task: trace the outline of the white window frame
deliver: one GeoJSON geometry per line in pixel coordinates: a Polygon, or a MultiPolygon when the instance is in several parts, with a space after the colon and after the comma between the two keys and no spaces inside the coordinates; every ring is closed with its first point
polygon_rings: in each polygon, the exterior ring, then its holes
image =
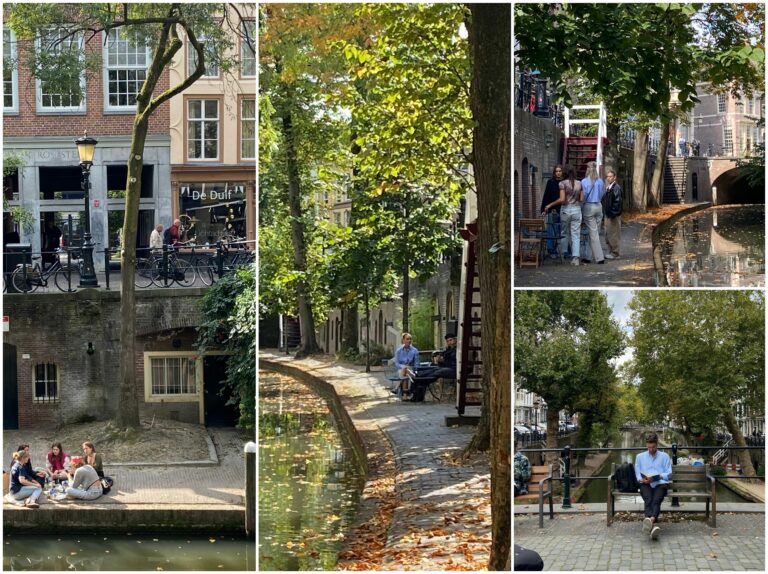
{"type": "MultiPolygon", "coordinates": [[[[37,113],[42,114],[81,113],[86,112],[86,80],[85,69],[80,74],[81,101],[79,105],[75,106],[43,106],[42,81],[37,77],[35,83],[36,89],[36,109],[37,113]]],[[[84,62],[84,33],[79,33],[79,41],[80,61],[84,62]]],[[[42,38],[37,37],[35,41],[37,49],[41,49],[41,44],[42,38]]],[[[64,28],[55,29],[51,28],[47,32],[58,32],[64,28]]]]}
{"type": "Polygon", "coordinates": [[[51,362],[37,362],[32,367],[32,393],[33,403],[38,403],[42,404],[51,403],[58,403],[60,400],[60,370],[58,364],[51,362]],[[55,370],[55,378],[51,379],[47,379],[48,373],[46,372],[44,379],[41,380],[37,378],[37,366],[43,365],[47,368],[48,365],[52,365],[55,370]],[[36,390],[38,382],[45,382],[45,395],[41,397],[37,395],[36,390]],[[55,397],[51,398],[48,395],[48,383],[53,382],[55,383],[55,397]]]}
{"type": "Polygon", "coordinates": [[[256,140],[255,136],[256,132],[256,126],[257,114],[256,103],[257,101],[255,97],[243,97],[240,101],[240,158],[242,160],[256,160],[256,140]],[[245,156],[243,153],[243,145],[245,141],[243,134],[244,132],[244,125],[246,121],[252,121],[254,128],[254,137],[252,141],[253,145],[253,156],[245,156]],[[254,113],[253,117],[244,118],[243,113],[244,103],[251,100],[254,104],[254,113]]]}
{"type": "MultiPolygon", "coordinates": [[[[215,98],[206,98],[204,94],[198,97],[191,97],[186,100],[186,108],[185,112],[186,120],[186,135],[185,142],[186,146],[185,155],[187,161],[194,162],[214,162],[219,161],[222,156],[222,149],[223,142],[221,137],[222,123],[222,100],[215,98]],[[191,157],[189,153],[190,131],[189,126],[192,121],[203,123],[214,120],[208,120],[205,116],[205,102],[215,101],[217,105],[217,116],[216,120],[217,128],[216,138],[217,148],[217,152],[216,157],[191,157]],[[201,101],[201,118],[191,118],[189,112],[191,102],[201,101]]],[[[205,155],[205,142],[207,141],[204,136],[204,125],[201,129],[201,152],[203,156],[205,155]]]]}
{"type": "Polygon", "coordinates": [[[197,402],[203,399],[203,368],[202,357],[196,352],[185,351],[171,352],[164,351],[162,352],[144,352],[144,378],[145,402],[197,402]],[[152,368],[152,359],[193,359],[195,362],[195,393],[155,394],[153,391],[152,368]]]}
{"type": "Polygon", "coordinates": [[[727,109],[727,94],[719,94],[715,97],[717,97],[717,113],[722,114],[726,113],[727,109]],[[721,109],[722,106],[722,111],[721,109]]]}
{"type": "Polygon", "coordinates": [[[724,154],[728,155],[732,155],[734,152],[733,131],[732,128],[723,126],[723,150],[724,154]],[[730,145],[728,144],[730,139],[730,145]]]}
{"type": "MultiPolygon", "coordinates": [[[[103,50],[102,54],[103,66],[103,85],[104,107],[104,112],[133,112],[137,109],[137,105],[111,105],[109,99],[110,94],[109,89],[109,72],[115,70],[138,71],[143,70],[145,73],[145,82],[146,80],[146,73],[152,57],[150,47],[146,45],[146,65],[142,66],[136,65],[127,65],[110,66],[109,61],[110,41],[106,32],[102,32],[102,42],[103,50]]],[[[118,40],[121,39],[121,35],[127,31],[123,28],[113,30],[118,34],[118,40]]]]}
{"type": "MultiPolygon", "coordinates": [[[[5,106],[5,77],[3,81],[3,96],[4,100],[3,111],[5,113],[18,113],[19,109],[19,98],[18,75],[18,66],[17,64],[13,66],[11,73],[12,104],[9,108],[5,106]]],[[[6,30],[9,34],[9,41],[11,49],[10,51],[12,60],[15,61],[17,56],[17,42],[15,34],[11,29],[4,27],[3,32],[4,37],[3,40],[5,44],[5,36],[6,30]]]]}
{"type": "MultiPolygon", "coordinates": [[[[247,44],[244,38],[240,38],[240,72],[241,78],[255,78],[257,74],[257,66],[256,53],[245,55],[248,48],[247,44]],[[244,73],[245,61],[251,61],[255,62],[253,66],[254,70],[254,74],[248,74],[244,73]]],[[[253,33],[248,34],[255,47],[256,41],[256,20],[243,20],[241,23],[244,29],[246,25],[251,25],[253,28],[253,33]]]]}
{"type": "MultiPolygon", "coordinates": [[[[221,77],[221,71],[218,63],[206,61],[205,70],[200,79],[206,78],[211,79],[217,79],[221,77]],[[209,66],[215,66],[216,74],[208,74],[209,66]]],[[[193,58],[196,58],[197,53],[191,42],[187,38],[187,76],[191,76],[195,71],[197,64],[193,65],[193,58]]],[[[210,40],[204,35],[198,38],[198,43],[203,44],[203,51],[206,52],[206,60],[208,55],[207,45],[210,40]]]]}

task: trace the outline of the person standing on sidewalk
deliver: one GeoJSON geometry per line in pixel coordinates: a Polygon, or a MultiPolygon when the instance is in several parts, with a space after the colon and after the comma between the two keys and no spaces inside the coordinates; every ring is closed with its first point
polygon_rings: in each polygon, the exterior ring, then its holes
{"type": "MultiPolygon", "coordinates": [[[[598,175],[596,162],[591,161],[587,163],[586,177],[581,182],[584,193],[584,203],[582,209],[583,219],[585,224],[589,231],[589,237],[590,247],[593,259],[596,263],[601,264],[605,262],[601,245],[599,232],[601,227],[603,216],[603,209],[601,201],[605,192],[605,186],[603,181],[598,175]]],[[[585,264],[590,260],[584,259],[585,264]]]]}
{"type": "Polygon", "coordinates": [[[605,237],[608,249],[605,255],[605,259],[617,259],[620,255],[621,218],[622,208],[622,191],[620,186],[616,181],[616,173],[613,169],[609,169],[606,175],[607,187],[606,192],[603,198],[603,205],[605,228],[605,237]]]}
{"type": "Polygon", "coordinates": [[[640,492],[645,504],[645,517],[643,521],[643,532],[650,535],[651,540],[657,540],[661,529],[657,525],[661,504],[667,493],[669,481],[672,471],[672,465],[669,456],[663,452],[658,452],[658,438],[655,433],[651,433],[646,436],[646,443],[647,451],[637,455],[634,467],[637,480],[640,486],[640,492]]]}
{"type": "Polygon", "coordinates": [[[560,253],[567,253],[569,237],[571,244],[570,252],[572,257],[571,264],[579,266],[580,230],[582,218],[581,203],[584,198],[581,183],[576,178],[575,169],[570,165],[565,165],[563,169],[565,177],[558,185],[560,194],[558,199],[544,206],[544,211],[547,211],[558,205],[562,205],[561,212],[561,224],[563,231],[560,241],[560,253]]]}
{"type": "Polygon", "coordinates": [[[560,196],[559,184],[563,179],[564,175],[562,165],[558,164],[554,168],[552,177],[547,182],[541,204],[541,211],[546,220],[547,248],[549,254],[552,259],[558,258],[558,243],[561,235],[560,218],[560,205],[556,203],[560,196]],[[547,206],[552,203],[556,205],[548,210],[547,206]]]}

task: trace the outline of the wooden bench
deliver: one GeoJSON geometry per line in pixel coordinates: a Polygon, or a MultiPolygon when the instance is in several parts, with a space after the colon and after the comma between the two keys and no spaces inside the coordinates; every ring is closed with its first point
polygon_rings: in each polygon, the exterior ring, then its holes
{"type": "Polygon", "coordinates": [[[538,500],[539,508],[539,527],[543,529],[544,505],[544,498],[548,497],[550,519],[553,519],[553,503],[552,480],[552,473],[553,465],[531,466],[531,476],[528,481],[528,494],[516,496],[515,501],[538,500]],[[547,481],[548,483],[546,491],[544,485],[547,481]]]}
{"type": "MultiPolygon", "coordinates": [[[[713,529],[716,525],[716,479],[709,474],[709,464],[700,466],[680,465],[673,466],[671,479],[665,499],[675,497],[679,499],[706,499],[705,507],[707,522],[713,529]],[[710,502],[712,513],[710,521],[710,502]]],[[[616,470],[616,462],[611,465],[611,473],[608,479],[607,517],[607,526],[611,526],[615,509],[615,496],[640,496],[640,493],[627,493],[615,489],[614,479],[616,470]]]]}

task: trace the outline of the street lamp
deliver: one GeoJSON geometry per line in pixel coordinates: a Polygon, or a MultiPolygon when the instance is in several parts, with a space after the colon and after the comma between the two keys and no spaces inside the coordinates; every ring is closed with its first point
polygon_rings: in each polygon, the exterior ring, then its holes
{"type": "Polygon", "coordinates": [[[539,410],[541,403],[538,397],[533,400],[534,414],[534,427],[537,439],[538,440],[539,431],[538,428],[538,416],[539,410]]]}
{"type": "Polygon", "coordinates": [[[99,288],[93,261],[93,253],[94,245],[92,241],[90,230],[90,201],[89,197],[90,181],[90,169],[93,163],[93,159],[95,151],[95,147],[98,142],[93,138],[88,137],[86,129],[84,136],[75,140],[77,146],[83,178],[82,184],[82,188],[84,192],[85,210],[85,230],[81,246],[82,257],[83,265],[80,280],[79,287],[90,287],[99,288]]]}

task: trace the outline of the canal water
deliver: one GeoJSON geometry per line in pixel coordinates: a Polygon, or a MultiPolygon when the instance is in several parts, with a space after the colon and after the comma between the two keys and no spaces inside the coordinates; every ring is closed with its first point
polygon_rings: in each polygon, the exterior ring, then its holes
{"type": "Polygon", "coordinates": [[[261,371],[259,381],[259,569],[276,571],[333,570],[347,530],[353,521],[365,478],[350,445],[346,443],[328,404],[308,387],[289,377],[261,371]]]}
{"type": "Polygon", "coordinates": [[[678,287],[716,286],[729,287],[756,287],[765,285],[765,205],[741,205],[737,206],[719,206],[699,211],[683,218],[661,237],[660,246],[664,277],[660,276],[657,269],[657,284],[678,287]]]}
{"type": "MultiPolygon", "coordinates": [[[[587,487],[578,502],[584,503],[605,503],[607,498],[607,487],[606,480],[587,480],[587,487]]],[[[595,475],[600,476],[609,476],[611,469],[611,464],[615,462],[617,466],[624,463],[633,463],[637,454],[641,452],[639,449],[635,451],[612,451],[604,464],[595,475]]],[[[642,433],[635,431],[621,431],[621,448],[630,448],[642,446],[642,433]]],[[[734,492],[718,482],[717,487],[717,502],[749,502],[734,492]]],[[[626,495],[616,499],[626,502],[643,502],[640,496],[626,495]]]]}
{"type": "Polygon", "coordinates": [[[98,571],[255,571],[255,540],[221,535],[215,532],[208,535],[161,532],[151,533],[140,532],[130,533],[45,533],[23,534],[4,531],[3,570],[39,570],[54,571],[75,570],[98,571]]]}

